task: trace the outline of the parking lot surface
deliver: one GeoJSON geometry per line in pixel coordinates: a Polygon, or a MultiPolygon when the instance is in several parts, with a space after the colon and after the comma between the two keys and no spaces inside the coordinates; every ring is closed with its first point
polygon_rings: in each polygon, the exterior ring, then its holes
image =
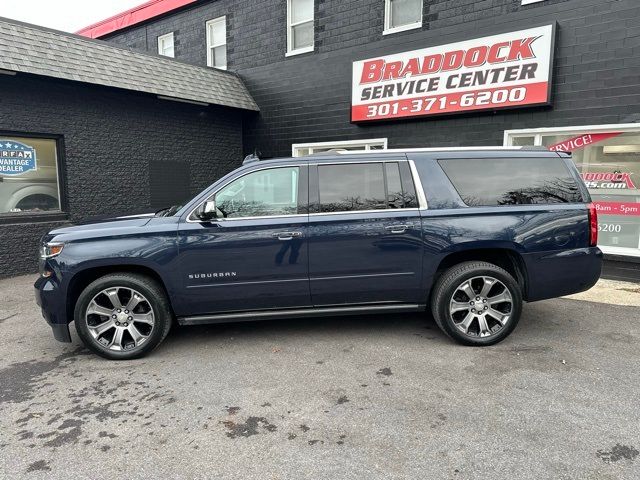
{"type": "Polygon", "coordinates": [[[33,275],[0,281],[0,478],[70,478],[379,479],[640,479],[640,308],[569,299],[561,299],[525,305],[523,318],[514,333],[500,345],[483,349],[457,346],[444,336],[426,315],[409,314],[277,321],[174,329],[163,346],[139,361],[109,362],[85,351],[72,328],[73,344],[56,343],[32,298],[33,275]]]}

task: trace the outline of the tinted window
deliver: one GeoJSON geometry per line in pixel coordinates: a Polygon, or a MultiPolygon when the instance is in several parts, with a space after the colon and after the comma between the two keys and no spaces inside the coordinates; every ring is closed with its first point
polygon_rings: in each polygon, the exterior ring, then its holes
{"type": "Polygon", "coordinates": [[[393,162],[385,163],[385,169],[387,184],[387,200],[389,208],[403,208],[405,203],[403,194],[399,168],[397,163],[393,162]]]}
{"type": "Polygon", "coordinates": [[[217,209],[221,211],[225,218],[232,218],[262,216],[289,215],[297,213],[298,174],[298,167],[288,167],[263,170],[248,174],[232,182],[217,193],[215,199],[217,209]]]}
{"type": "Polygon", "coordinates": [[[503,205],[569,203],[583,201],[578,185],[562,160],[558,158],[505,158],[503,159],[454,159],[440,160],[439,163],[466,204],[470,206],[488,206],[503,205]]]}
{"type": "Polygon", "coordinates": [[[383,163],[364,163],[360,164],[324,165],[318,166],[319,184],[320,212],[331,212],[361,210],[386,209],[385,191],[383,167],[383,163]]]}

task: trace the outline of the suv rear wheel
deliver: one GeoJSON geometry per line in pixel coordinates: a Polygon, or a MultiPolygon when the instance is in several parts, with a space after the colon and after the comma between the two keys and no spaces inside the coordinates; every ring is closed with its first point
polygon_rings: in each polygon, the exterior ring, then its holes
{"type": "Polygon", "coordinates": [[[431,305],[432,313],[437,324],[446,334],[461,344],[476,346],[486,346],[496,344],[508,336],[515,328],[521,316],[522,304],[522,295],[520,286],[508,272],[497,266],[486,262],[474,261],[461,263],[446,270],[436,283],[432,296],[431,305]]]}
{"type": "Polygon", "coordinates": [[[160,344],[168,334],[172,321],[172,315],[167,298],[161,286],[155,280],[143,275],[122,273],[106,275],[91,283],[80,295],[76,304],[74,317],[77,332],[86,346],[97,354],[109,359],[126,360],[142,357],[160,344]]]}

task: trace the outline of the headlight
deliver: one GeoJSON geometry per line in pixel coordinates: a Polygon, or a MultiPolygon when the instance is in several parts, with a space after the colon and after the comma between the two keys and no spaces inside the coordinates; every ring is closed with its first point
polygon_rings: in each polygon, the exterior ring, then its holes
{"type": "Polygon", "coordinates": [[[41,259],[47,259],[52,258],[59,255],[62,251],[64,247],[64,243],[46,243],[41,246],[41,259]]]}

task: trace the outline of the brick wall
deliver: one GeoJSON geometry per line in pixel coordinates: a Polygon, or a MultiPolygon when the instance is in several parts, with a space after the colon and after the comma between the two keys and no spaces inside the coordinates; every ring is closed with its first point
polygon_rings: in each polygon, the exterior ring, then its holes
{"type": "MultiPolygon", "coordinates": [[[[69,221],[74,222],[96,215],[114,215],[146,211],[150,209],[149,167],[152,162],[173,161],[188,163],[190,174],[190,194],[195,195],[219,177],[240,165],[242,158],[242,120],[240,111],[222,107],[204,107],[159,100],[152,96],[23,75],[13,77],[0,75],[0,134],[9,131],[64,135],[64,162],[69,221]]],[[[0,277],[35,271],[37,264],[37,242],[42,235],[56,226],[66,223],[26,223],[14,221],[10,224],[0,217],[0,277]]]]}
{"type": "Polygon", "coordinates": [[[290,155],[291,143],[388,137],[390,147],[483,145],[502,145],[504,129],[614,123],[640,121],[640,3],[636,0],[549,0],[523,7],[519,0],[425,0],[422,29],[383,36],[384,0],[315,0],[315,52],[286,58],[285,0],[236,1],[220,0],[201,3],[110,37],[106,40],[135,47],[146,44],[155,51],[157,35],[176,30],[177,59],[206,65],[204,22],[215,17],[228,14],[229,67],[241,75],[262,111],[244,125],[245,153],[257,147],[266,155],[290,155]],[[434,119],[406,120],[359,126],[350,123],[351,63],[355,60],[545,24],[558,21],[558,39],[554,72],[553,107],[469,114],[434,119]]]}

